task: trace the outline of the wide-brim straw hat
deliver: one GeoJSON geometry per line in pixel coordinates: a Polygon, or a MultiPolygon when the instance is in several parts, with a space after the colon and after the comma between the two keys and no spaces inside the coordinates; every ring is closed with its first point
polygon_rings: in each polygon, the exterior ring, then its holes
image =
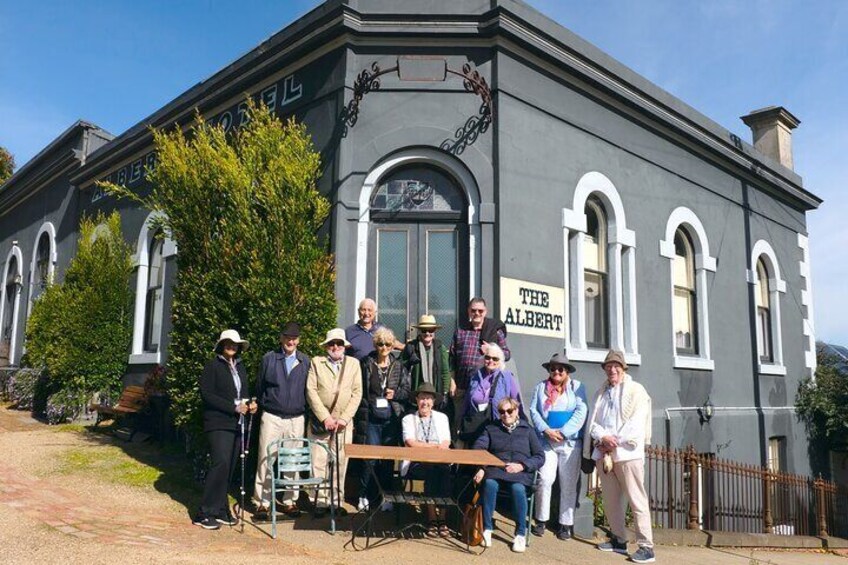
{"type": "Polygon", "coordinates": [[[325,346],[329,343],[333,341],[342,341],[345,347],[349,347],[352,345],[347,341],[344,329],[340,328],[333,328],[326,333],[326,337],[324,341],[322,341],[320,345],[325,346]]]}
{"type": "Polygon", "coordinates": [[[625,371],[629,368],[625,360],[624,355],[622,352],[615,350],[609,350],[609,351],[601,365],[603,369],[608,363],[615,362],[620,364],[625,371]]]}
{"type": "Polygon", "coordinates": [[[240,346],[242,351],[246,351],[249,347],[249,341],[241,339],[240,335],[237,330],[230,329],[222,331],[214,349],[217,351],[223,341],[228,340],[240,346]]]}
{"type": "Polygon", "coordinates": [[[419,329],[439,329],[444,326],[437,324],[435,317],[433,315],[425,314],[421,315],[417,324],[412,327],[419,329]]]}
{"type": "Polygon", "coordinates": [[[564,353],[555,353],[548,362],[542,364],[542,367],[546,369],[546,370],[550,370],[551,365],[561,365],[565,367],[569,374],[574,373],[578,370],[570,363],[567,357],[564,353]]]}

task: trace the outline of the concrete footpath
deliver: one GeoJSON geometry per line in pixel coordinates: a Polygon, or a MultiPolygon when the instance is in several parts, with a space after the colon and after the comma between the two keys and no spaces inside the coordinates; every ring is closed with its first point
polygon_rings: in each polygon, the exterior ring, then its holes
{"type": "MultiPolygon", "coordinates": [[[[0,407],[0,548],[0,563],[122,563],[280,563],[282,558],[287,563],[381,564],[486,563],[578,563],[608,565],[628,562],[624,556],[599,552],[592,543],[581,541],[560,542],[549,532],[542,538],[533,538],[524,556],[509,551],[511,522],[499,520],[494,547],[478,555],[467,555],[457,544],[428,538],[391,540],[365,552],[345,548],[355,517],[342,518],[337,535],[326,533],[327,522],[304,518],[282,522],[277,541],[268,536],[269,527],[224,528],[210,532],[191,525],[188,509],[166,493],[152,488],[115,485],[93,474],[54,473],[64,454],[81,449],[104,449],[102,439],[94,443],[85,433],[56,431],[20,413],[0,407]]],[[[673,564],[781,565],[832,564],[848,565],[848,559],[834,552],[691,547],[668,545],[656,547],[657,562],[673,564]]]]}

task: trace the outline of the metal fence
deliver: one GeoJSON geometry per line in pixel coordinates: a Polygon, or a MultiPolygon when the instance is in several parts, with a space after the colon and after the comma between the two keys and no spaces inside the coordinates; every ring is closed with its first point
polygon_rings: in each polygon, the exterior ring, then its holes
{"type": "Polygon", "coordinates": [[[685,449],[668,449],[657,446],[647,446],[645,480],[654,527],[697,529],[716,531],[848,537],[848,489],[832,482],[793,474],[771,471],[766,468],[717,458],[712,454],[697,454],[692,446],[685,449]]]}

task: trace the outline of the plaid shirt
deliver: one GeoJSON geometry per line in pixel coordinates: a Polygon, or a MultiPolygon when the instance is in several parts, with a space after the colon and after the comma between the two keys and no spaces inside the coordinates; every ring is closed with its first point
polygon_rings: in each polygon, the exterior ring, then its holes
{"type": "MultiPolygon", "coordinates": [[[[471,377],[477,369],[483,366],[483,354],[480,349],[481,341],[480,342],[481,330],[474,330],[457,328],[454,334],[450,350],[451,356],[454,361],[456,385],[459,390],[466,390],[471,377]]],[[[504,351],[505,361],[510,360],[511,354],[507,346],[504,334],[498,329],[497,334],[497,344],[504,351]]]]}

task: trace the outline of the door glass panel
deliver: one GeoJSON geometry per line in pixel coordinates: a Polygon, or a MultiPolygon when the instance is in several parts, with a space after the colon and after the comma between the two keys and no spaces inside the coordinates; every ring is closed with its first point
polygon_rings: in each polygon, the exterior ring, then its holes
{"type": "Polygon", "coordinates": [[[398,339],[404,339],[408,322],[407,318],[408,308],[408,235],[407,231],[378,230],[378,261],[377,298],[379,321],[386,326],[392,329],[398,339]]]}
{"type": "Polygon", "coordinates": [[[436,317],[437,322],[444,327],[439,332],[442,340],[450,339],[456,327],[456,315],[458,306],[457,235],[456,231],[427,231],[427,293],[426,312],[436,317]]]}

